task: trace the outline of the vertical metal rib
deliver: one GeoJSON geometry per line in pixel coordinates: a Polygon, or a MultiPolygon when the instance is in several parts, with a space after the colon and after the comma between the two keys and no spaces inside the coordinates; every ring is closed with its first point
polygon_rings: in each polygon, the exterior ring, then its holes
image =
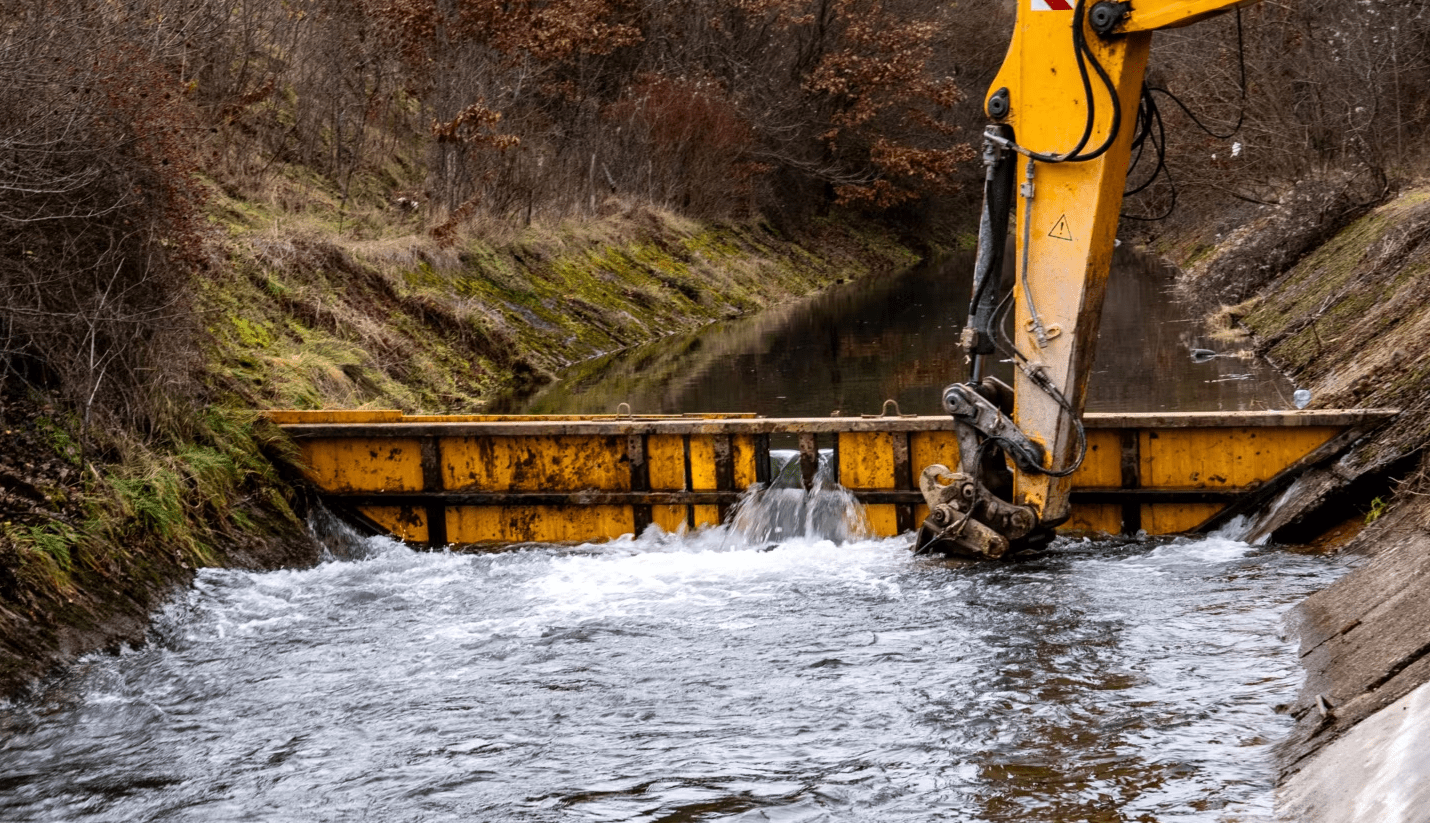
{"type": "MultiPolygon", "coordinates": [[[[1139,433],[1136,429],[1127,428],[1120,431],[1120,448],[1121,488],[1126,489],[1140,489],[1140,456],[1139,433]]],[[[1141,504],[1134,499],[1122,504],[1122,533],[1126,535],[1134,535],[1142,528],[1141,519],[1141,504]]]]}
{"type": "MultiPolygon", "coordinates": [[[[683,441],[684,490],[693,491],[693,476],[691,450],[691,434],[684,434],[683,441]]],[[[687,527],[693,531],[696,527],[694,506],[687,503],[686,512],[687,527]]]]}
{"type": "MultiPolygon", "coordinates": [[[[713,448],[715,464],[716,488],[720,491],[735,491],[734,472],[734,460],[732,439],[730,435],[718,435],[713,438],[713,448]]],[[[730,505],[722,502],[718,507],[718,514],[720,521],[724,521],[730,505]]]]}
{"type": "MultiPolygon", "coordinates": [[[[440,492],[444,488],[442,472],[440,440],[436,435],[422,438],[421,445],[421,463],[423,479],[423,492],[440,492]]],[[[446,517],[446,506],[439,500],[433,500],[425,504],[425,516],[428,533],[428,545],[432,548],[448,545],[446,517]]]]}
{"type": "Polygon", "coordinates": [[[755,476],[757,482],[767,485],[772,481],[772,471],[770,459],[770,437],[768,433],[755,435],[755,476]]]}
{"type": "MultiPolygon", "coordinates": [[[[630,464],[630,483],[632,491],[650,491],[650,477],[647,456],[647,434],[632,434],[627,437],[627,454],[630,464]]],[[[648,504],[632,505],[634,533],[638,536],[652,523],[652,507],[648,504]]]]}
{"type": "MultiPolygon", "coordinates": [[[[910,437],[908,432],[891,432],[895,490],[911,490],[915,488],[910,452],[910,437]]],[[[915,529],[914,507],[910,504],[898,504],[895,509],[896,515],[896,527],[901,534],[915,529]]]]}
{"type": "Polygon", "coordinates": [[[807,491],[812,489],[818,469],[819,459],[817,440],[815,433],[805,433],[799,434],[798,448],[799,448],[803,488],[807,491]]]}

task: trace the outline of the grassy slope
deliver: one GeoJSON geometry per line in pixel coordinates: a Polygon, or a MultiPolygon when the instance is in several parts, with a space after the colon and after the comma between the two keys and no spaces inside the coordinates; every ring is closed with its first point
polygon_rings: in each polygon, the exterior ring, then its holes
{"type": "MultiPolygon", "coordinates": [[[[1249,275],[1264,281],[1248,300],[1228,310],[1252,336],[1258,349],[1314,394],[1314,408],[1392,407],[1403,410],[1398,419],[1358,447],[1328,472],[1348,482],[1325,498],[1322,523],[1345,517],[1351,525],[1345,550],[1371,555],[1373,560],[1298,606],[1290,620],[1299,637],[1307,681],[1289,711],[1298,724],[1278,748],[1279,779],[1285,786],[1300,779],[1293,775],[1340,735],[1430,679],[1430,657],[1426,652],[1426,601],[1420,581],[1430,572],[1430,466],[1426,457],[1430,431],[1430,301],[1430,184],[1419,184],[1353,218],[1280,271],[1249,275]]],[[[1195,291],[1216,280],[1219,260],[1237,259],[1236,243],[1223,243],[1201,255],[1187,270],[1187,284],[1195,291]]],[[[1267,235],[1285,217],[1265,213],[1231,235],[1233,240],[1267,235]]]]}
{"type": "MultiPolygon", "coordinates": [[[[1430,325],[1430,189],[1430,185],[1415,187],[1351,220],[1275,276],[1267,277],[1251,298],[1227,310],[1254,337],[1256,349],[1282,368],[1301,386],[1312,389],[1314,408],[1394,407],[1405,411],[1394,427],[1357,452],[1349,468],[1358,472],[1379,469],[1422,450],[1430,440],[1430,351],[1424,344],[1430,325]]],[[[1184,285],[1194,292],[1216,275],[1219,258],[1236,259],[1236,238],[1257,237],[1276,227],[1279,216],[1270,213],[1251,220],[1226,243],[1189,265],[1184,285]]]]}
{"type": "Polygon", "coordinates": [[[272,233],[267,215],[230,203],[223,213],[235,242],[224,273],[203,287],[203,302],[213,347],[209,358],[233,402],[262,407],[355,407],[373,404],[427,412],[477,410],[499,390],[548,381],[552,372],[574,362],[736,314],[754,311],[842,280],[909,266],[916,257],[874,228],[837,220],[817,221],[798,237],[785,237],[761,222],[698,223],[641,207],[617,207],[595,221],[501,229],[496,237],[471,234],[447,246],[417,232],[370,237],[319,231],[272,233]]]}

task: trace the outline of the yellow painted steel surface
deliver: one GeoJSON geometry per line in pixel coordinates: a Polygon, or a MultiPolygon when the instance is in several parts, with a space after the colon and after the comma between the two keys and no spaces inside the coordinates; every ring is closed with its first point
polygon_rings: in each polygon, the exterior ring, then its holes
{"type": "MultiPolygon", "coordinates": [[[[838,482],[847,489],[892,489],[897,485],[893,445],[894,434],[890,432],[848,432],[838,434],[839,475],[838,482]]],[[[883,535],[898,534],[897,513],[894,504],[869,504],[865,507],[870,526],[877,533],[883,535]]]]}
{"type": "Polygon", "coordinates": [[[422,491],[424,487],[421,459],[421,442],[415,438],[361,438],[355,437],[316,441],[300,441],[300,453],[313,478],[321,478],[321,487],[332,492],[381,492],[422,491]]]}
{"type": "Polygon", "coordinates": [[[1197,428],[1139,431],[1140,470],[1146,486],[1164,488],[1239,488],[1263,481],[1339,433],[1335,427],[1312,426],[1303,428],[1262,430],[1254,428],[1197,428]]]}
{"type": "Polygon", "coordinates": [[[1237,7],[1252,5],[1260,0],[1137,0],[1131,12],[1119,31],[1128,32],[1139,31],[1148,32],[1160,29],[1178,27],[1197,22],[1237,7]]]}
{"type": "Polygon", "coordinates": [[[540,505],[506,507],[484,506],[461,506],[446,510],[449,542],[463,544],[494,542],[504,543],[525,542],[582,542],[634,533],[634,520],[631,506],[561,506],[540,505]]]}
{"type": "MultiPolygon", "coordinates": [[[[719,524],[742,491],[767,478],[770,437],[797,434],[834,451],[839,483],[865,502],[875,533],[889,536],[914,529],[928,513],[917,492],[917,475],[930,463],[958,466],[958,450],[951,419],[945,417],[766,419],[749,416],[640,418],[620,417],[403,416],[400,412],[271,412],[270,416],[298,441],[308,477],[333,504],[361,514],[382,530],[414,543],[574,542],[607,539],[657,525],[668,531],[719,524]]],[[[1074,508],[1063,528],[1074,531],[1171,533],[1196,528],[1244,493],[1263,488],[1291,468],[1395,413],[1381,410],[1358,412],[1295,412],[1158,415],[1087,415],[1089,455],[1072,479],[1074,508]]]]}
{"type": "MultiPolygon", "coordinates": [[[[1019,145],[1042,154],[1066,154],[1078,146],[1093,107],[1093,129],[1082,151],[1102,146],[1111,132],[1113,106],[1121,106],[1123,122],[1109,149],[1097,158],[1079,162],[1036,162],[1017,157],[1019,189],[1016,208],[1016,259],[1022,276],[1014,285],[1015,322],[1014,344],[1056,384],[1076,409],[1082,409],[1121,205],[1133,127],[1151,36],[1142,32],[1103,42],[1088,29],[1087,41],[1118,91],[1115,101],[1094,75],[1092,100],[1085,91],[1073,42],[1073,11],[1033,11],[1030,0],[1020,0],[1017,25],[1007,59],[990,89],[1008,89],[1010,104],[1008,122],[1019,145]],[[1047,335],[1041,340],[1035,334],[1032,306],[1047,335]]],[[[1045,445],[1050,468],[1069,465],[1075,444],[1072,415],[1021,371],[1014,376],[1015,422],[1030,438],[1045,445]]],[[[1032,505],[1045,523],[1066,516],[1071,480],[1019,472],[1015,479],[1015,502],[1032,505]]]]}
{"type": "Polygon", "coordinates": [[[486,491],[578,491],[589,488],[613,491],[628,491],[631,479],[624,439],[618,436],[532,435],[528,436],[476,436],[443,438],[441,445],[442,489],[454,491],[472,489],[486,491]]]}

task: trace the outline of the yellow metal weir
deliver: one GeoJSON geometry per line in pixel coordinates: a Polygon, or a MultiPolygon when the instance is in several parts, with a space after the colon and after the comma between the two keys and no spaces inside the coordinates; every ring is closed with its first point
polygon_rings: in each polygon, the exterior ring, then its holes
{"type": "MultiPolygon", "coordinates": [[[[864,503],[876,534],[889,536],[913,530],[928,513],[916,486],[919,473],[930,463],[958,466],[958,448],[950,417],[803,418],[769,419],[746,415],[672,416],[411,416],[385,411],[271,411],[268,416],[298,442],[307,476],[329,504],[407,542],[429,545],[593,541],[640,532],[653,523],[668,531],[718,524],[747,487],[769,480],[771,439],[785,438],[798,448],[805,487],[813,482],[821,448],[832,450],[838,482],[864,503]]],[[[1392,410],[1087,415],[1088,455],[1073,479],[1072,514],[1063,529],[1106,534],[1165,534],[1209,529],[1285,487],[1300,472],[1331,459],[1395,414],[1392,410]]]]}

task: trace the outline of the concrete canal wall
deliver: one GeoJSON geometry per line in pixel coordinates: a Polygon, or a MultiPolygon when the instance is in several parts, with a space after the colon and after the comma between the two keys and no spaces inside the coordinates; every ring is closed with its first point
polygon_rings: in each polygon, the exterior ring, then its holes
{"type": "Polygon", "coordinates": [[[1292,710],[1299,719],[1292,736],[1280,745],[1280,806],[1287,819],[1341,823],[1391,823],[1430,820],[1430,652],[1430,536],[1424,531],[1422,507],[1408,506],[1385,518],[1385,526],[1363,536],[1355,545],[1375,552],[1369,563],[1303,603],[1293,614],[1308,679],[1292,710]]]}
{"type": "Polygon", "coordinates": [[[1430,821],[1430,635],[1430,466],[1424,457],[1430,431],[1430,300],[1430,187],[1421,184],[1371,207],[1335,187],[1313,187],[1288,195],[1280,206],[1249,210],[1224,221],[1224,234],[1199,247],[1195,241],[1163,250],[1192,263],[1184,273],[1184,287],[1220,299],[1223,316],[1251,334],[1236,344],[1253,346],[1313,393],[1312,408],[1396,407],[1401,416],[1340,461],[1305,478],[1283,500],[1268,532],[1274,541],[1298,542],[1328,531],[1350,551],[1365,558],[1364,564],[1333,586],[1307,599],[1288,617],[1307,675],[1303,690],[1289,709],[1297,724],[1278,750],[1279,808],[1287,819],[1309,821],[1430,821]]]}

